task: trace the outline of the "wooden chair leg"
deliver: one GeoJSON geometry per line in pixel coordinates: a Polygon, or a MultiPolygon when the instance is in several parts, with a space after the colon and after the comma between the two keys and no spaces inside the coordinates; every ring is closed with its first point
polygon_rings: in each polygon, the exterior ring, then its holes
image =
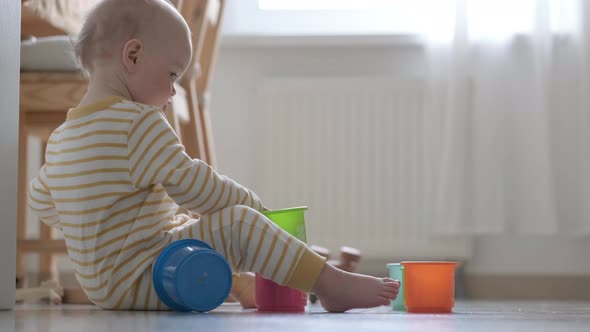
{"type": "Polygon", "coordinates": [[[205,147],[204,133],[202,129],[202,119],[198,114],[200,113],[199,108],[199,102],[197,99],[196,82],[193,80],[188,86],[187,96],[189,112],[189,121],[183,124],[182,129],[182,140],[187,152],[187,154],[193,158],[198,158],[208,163],[205,147]]]}
{"type": "MultiPolygon", "coordinates": [[[[58,281],[58,274],[56,262],[56,258],[54,254],[41,251],[39,254],[38,268],[38,272],[40,281],[49,280],[53,280],[58,281]]],[[[39,221],[39,239],[42,243],[45,241],[50,242],[53,238],[53,229],[47,225],[39,221]]],[[[42,141],[41,150],[41,157],[40,155],[41,164],[44,164],[45,160],[45,153],[47,146],[48,137],[44,137],[42,141]]]]}
{"type": "MultiPolygon", "coordinates": [[[[38,270],[40,281],[49,280],[58,280],[58,276],[55,257],[53,254],[44,252],[39,252],[38,270]]],[[[52,240],[52,228],[42,223],[39,223],[39,241],[48,241],[52,240]]]]}
{"type": "Polygon", "coordinates": [[[225,1],[216,1],[207,2],[207,12],[210,12],[212,16],[207,19],[203,27],[203,42],[199,58],[200,66],[202,70],[201,74],[197,78],[197,92],[199,105],[198,106],[200,121],[201,138],[203,141],[203,152],[205,155],[204,159],[215,168],[216,162],[216,157],[214,151],[214,147],[212,129],[209,110],[209,99],[210,97],[209,88],[217,54],[219,48],[220,30],[225,5],[225,1]]]}
{"type": "Polygon", "coordinates": [[[214,168],[216,167],[216,158],[214,150],[213,136],[210,116],[208,104],[208,94],[204,94],[200,100],[202,100],[199,106],[200,124],[200,129],[202,133],[203,147],[202,153],[205,155],[206,162],[214,168]]]}

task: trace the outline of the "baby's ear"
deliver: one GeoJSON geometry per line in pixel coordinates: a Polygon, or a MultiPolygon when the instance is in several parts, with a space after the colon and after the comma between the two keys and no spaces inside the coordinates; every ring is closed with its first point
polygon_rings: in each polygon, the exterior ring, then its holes
{"type": "Polygon", "coordinates": [[[136,71],[138,59],[140,54],[143,50],[143,43],[138,39],[132,39],[127,41],[124,45],[122,55],[122,62],[128,72],[134,72],[136,71]]]}

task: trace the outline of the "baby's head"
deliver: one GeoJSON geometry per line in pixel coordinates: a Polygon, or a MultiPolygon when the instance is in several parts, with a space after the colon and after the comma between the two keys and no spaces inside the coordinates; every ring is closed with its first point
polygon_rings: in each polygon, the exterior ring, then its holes
{"type": "Polygon", "coordinates": [[[190,31],[184,19],[170,3],[164,0],[104,0],[89,13],[75,44],[76,55],[85,71],[89,74],[91,82],[96,80],[100,84],[125,89],[134,101],[159,107],[166,105],[171,97],[175,93],[173,83],[187,70],[192,53],[190,31]]]}

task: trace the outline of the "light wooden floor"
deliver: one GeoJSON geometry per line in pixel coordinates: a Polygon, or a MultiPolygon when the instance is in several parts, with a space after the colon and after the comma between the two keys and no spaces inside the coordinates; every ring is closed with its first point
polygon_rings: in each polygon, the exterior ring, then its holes
{"type": "Polygon", "coordinates": [[[387,307],[364,310],[357,310],[343,314],[333,314],[327,313],[317,306],[308,307],[308,312],[304,314],[264,314],[251,310],[242,310],[239,306],[232,304],[223,306],[208,314],[184,314],[169,312],[130,312],[106,311],[86,306],[63,306],[59,307],[24,305],[20,305],[13,311],[0,312],[0,332],[87,332],[104,331],[131,332],[172,331],[176,332],[191,331],[276,331],[283,332],[296,331],[349,332],[365,330],[394,332],[403,331],[427,331],[440,332],[463,331],[491,331],[495,332],[512,331],[532,332],[553,331],[590,331],[590,302],[479,302],[464,301],[457,303],[454,314],[442,315],[410,314],[393,312],[387,307]]]}

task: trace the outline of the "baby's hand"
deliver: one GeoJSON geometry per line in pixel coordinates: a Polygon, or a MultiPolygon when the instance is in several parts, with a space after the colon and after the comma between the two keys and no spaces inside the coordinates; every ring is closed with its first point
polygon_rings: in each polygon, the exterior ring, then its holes
{"type": "Polygon", "coordinates": [[[233,279],[234,283],[231,291],[231,295],[239,301],[243,308],[248,309],[252,308],[256,308],[255,293],[255,274],[247,272],[245,273],[240,273],[233,279]]]}

